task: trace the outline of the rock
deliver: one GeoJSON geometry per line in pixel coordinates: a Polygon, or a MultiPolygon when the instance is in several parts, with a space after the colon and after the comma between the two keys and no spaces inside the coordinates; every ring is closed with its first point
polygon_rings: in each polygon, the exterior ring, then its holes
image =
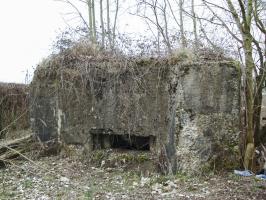
{"type": "Polygon", "coordinates": [[[37,200],[49,200],[51,198],[45,195],[41,195],[43,196],[37,198],[37,200]]]}
{"type": "Polygon", "coordinates": [[[152,189],[153,193],[157,193],[161,194],[162,192],[162,185],[158,183],[155,183],[152,187],[152,189]]]}
{"type": "Polygon", "coordinates": [[[166,182],[167,186],[168,186],[173,189],[173,188],[177,188],[176,182],[175,184],[173,181],[169,180],[166,182]]]}
{"type": "Polygon", "coordinates": [[[142,177],[140,181],[140,187],[144,187],[145,185],[150,183],[150,178],[146,177],[148,178],[142,177]]]}
{"type": "Polygon", "coordinates": [[[70,182],[70,180],[66,177],[62,177],[60,178],[60,182],[61,182],[65,184],[69,184],[70,182]]]}
{"type": "Polygon", "coordinates": [[[137,187],[139,184],[138,183],[134,181],[133,184],[134,187],[137,187]]]}
{"type": "Polygon", "coordinates": [[[100,165],[101,168],[105,166],[105,160],[102,160],[101,163],[101,167],[100,165]]]}

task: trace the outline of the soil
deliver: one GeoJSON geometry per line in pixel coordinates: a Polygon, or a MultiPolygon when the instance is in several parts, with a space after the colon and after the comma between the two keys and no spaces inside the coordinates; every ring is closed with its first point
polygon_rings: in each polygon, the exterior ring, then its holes
{"type": "Polygon", "coordinates": [[[121,166],[107,167],[97,167],[86,164],[81,158],[81,149],[74,147],[66,152],[59,155],[43,157],[37,159],[27,160],[15,160],[5,168],[0,169],[0,199],[17,199],[21,200],[26,199],[40,200],[57,199],[96,199],[94,200],[107,199],[117,200],[126,199],[133,199],[131,200],[143,199],[147,200],[152,199],[160,200],[169,199],[224,199],[241,199],[245,200],[250,199],[266,199],[266,181],[256,179],[253,177],[242,177],[234,175],[232,172],[225,172],[218,174],[213,174],[197,176],[192,177],[184,174],[178,174],[174,176],[165,176],[154,173],[144,175],[141,170],[135,169],[128,170],[121,166]]]}

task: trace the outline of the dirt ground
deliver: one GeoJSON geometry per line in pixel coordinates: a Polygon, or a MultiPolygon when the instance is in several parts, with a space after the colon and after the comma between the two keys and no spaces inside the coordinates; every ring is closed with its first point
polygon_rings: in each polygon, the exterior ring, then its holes
{"type": "Polygon", "coordinates": [[[138,169],[132,170],[126,170],[122,167],[95,167],[87,165],[76,155],[68,154],[68,156],[63,154],[55,156],[43,157],[33,160],[15,161],[10,165],[5,168],[0,168],[0,199],[17,199],[21,200],[26,199],[38,200],[59,199],[64,199],[68,200],[77,199],[93,199],[97,200],[104,199],[120,200],[125,199],[133,199],[131,200],[143,199],[147,200],[158,199],[215,199],[241,199],[245,200],[250,199],[266,199],[266,181],[258,180],[253,177],[239,177],[230,172],[223,173],[219,175],[214,174],[206,176],[201,176],[193,177],[183,174],[178,174],[174,176],[165,176],[154,173],[147,175],[143,175],[138,169]]]}

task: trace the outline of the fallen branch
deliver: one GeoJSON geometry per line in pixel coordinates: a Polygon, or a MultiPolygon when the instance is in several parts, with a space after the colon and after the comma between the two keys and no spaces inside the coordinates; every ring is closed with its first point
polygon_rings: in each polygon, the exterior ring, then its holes
{"type": "Polygon", "coordinates": [[[31,134],[24,137],[17,139],[6,141],[4,141],[0,142],[0,163],[8,163],[8,160],[15,159],[13,158],[21,157],[25,158],[26,157],[22,154],[29,151],[30,151],[32,147],[36,144],[36,140],[34,138],[33,134],[31,134]]]}

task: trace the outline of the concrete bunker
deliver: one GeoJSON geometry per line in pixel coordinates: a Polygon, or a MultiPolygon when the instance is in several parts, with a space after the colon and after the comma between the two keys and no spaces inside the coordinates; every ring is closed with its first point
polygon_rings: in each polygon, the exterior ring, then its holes
{"type": "Polygon", "coordinates": [[[118,148],[133,150],[149,151],[157,157],[157,162],[164,162],[169,172],[182,171],[198,171],[214,168],[231,168],[238,164],[238,155],[235,150],[239,140],[239,94],[240,82],[238,69],[234,61],[222,60],[197,60],[193,62],[180,61],[172,58],[166,59],[145,58],[141,59],[132,59],[116,57],[93,51],[72,50],[54,56],[41,63],[35,72],[34,78],[31,84],[31,126],[35,133],[44,141],[58,141],[70,144],[80,144],[89,147],[86,154],[91,154],[95,149],[118,148]]]}

